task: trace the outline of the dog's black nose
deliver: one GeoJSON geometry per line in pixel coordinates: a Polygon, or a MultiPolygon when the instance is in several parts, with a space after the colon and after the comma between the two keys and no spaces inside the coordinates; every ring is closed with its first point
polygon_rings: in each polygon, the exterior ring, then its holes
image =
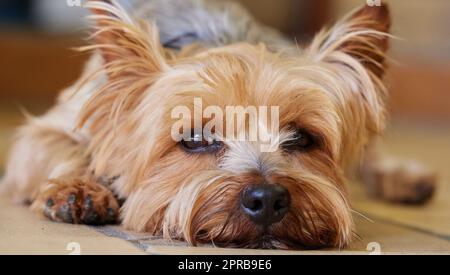
{"type": "Polygon", "coordinates": [[[276,184],[257,184],[248,186],[241,192],[241,206],[243,210],[252,221],[257,224],[267,226],[281,221],[285,214],[288,212],[291,202],[290,194],[288,190],[280,185],[276,184]]]}

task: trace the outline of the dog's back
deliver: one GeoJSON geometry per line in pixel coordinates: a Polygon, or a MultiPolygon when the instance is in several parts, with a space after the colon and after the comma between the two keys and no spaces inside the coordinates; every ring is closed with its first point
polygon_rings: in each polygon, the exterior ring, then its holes
{"type": "Polygon", "coordinates": [[[135,16],[142,19],[155,22],[160,32],[161,41],[164,46],[177,49],[192,43],[198,43],[208,48],[226,45],[238,42],[246,42],[254,44],[263,43],[270,47],[276,48],[292,46],[290,42],[285,38],[276,30],[263,25],[256,21],[250,13],[238,3],[228,0],[150,0],[122,0],[125,7],[132,10],[135,16]]]}

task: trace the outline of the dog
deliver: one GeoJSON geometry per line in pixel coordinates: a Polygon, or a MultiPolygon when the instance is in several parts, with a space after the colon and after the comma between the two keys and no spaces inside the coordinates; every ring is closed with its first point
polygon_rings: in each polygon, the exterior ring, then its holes
{"type": "MultiPolygon", "coordinates": [[[[300,47],[274,30],[259,23],[240,5],[227,1],[187,0],[142,1],[136,0],[132,9],[113,1],[88,1],[86,5],[92,12],[92,43],[79,49],[93,52],[80,79],[61,93],[54,107],[41,117],[28,116],[27,121],[17,132],[2,185],[2,190],[19,203],[31,203],[31,209],[57,222],[98,225],[120,222],[124,228],[170,239],[184,240],[191,245],[210,243],[226,247],[293,249],[344,248],[355,238],[355,230],[346,182],[354,175],[360,175],[372,196],[392,202],[422,204],[432,196],[436,182],[435,174],[418,166],[388,160],[375,147],[376,139],[384,130],[387,118],[387,88],[383,81],[385,71],[391,21],[388,6],[358,8],[331,27],[318,33],[308,45],[300,47]],[[278,106],[278,130],[270,140],[272,150],[262,150],[259,141],[220,139],[222,132],[215,126],[208,136],[197,138],[197,127],[203,128],[207,122],[202,116],[199,125],[190,120],[183,124],[188,128],[180,140],[173,139],[174,111],[179,105],[195,113],[198,98],[202,104],[200,111],[211,105],[225,111],[227,106],[278,106]]],[[[236,129],[246,137],[250,129],[245,125],[236,129]]]]}

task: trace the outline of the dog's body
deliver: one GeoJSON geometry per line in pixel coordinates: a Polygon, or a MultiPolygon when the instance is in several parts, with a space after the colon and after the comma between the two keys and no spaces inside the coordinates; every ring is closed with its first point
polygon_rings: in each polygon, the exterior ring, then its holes
{"type": "Polygon", "coordinates": [[[87,48],[96,50],[79,81],[61,94],[56,105],[42,117],[32,118],[18,132],[7,168],[3,188],[18,202],[32,201],[32,208],[54,220],[73,223],[102,224],[116,221],[119,214],[123,225],[129,229],[183,239],[192,244],[207,242],[231,246],[292,248],[301,247],[345,246],[352,239],[353,224],[344,182],[348,173],[357,168],[364,159],[363,175],[373,194],[392,201],[423,202],[430,196],[434,182],[428,172],[420,170],[413,174],[397,166],[385,167],[385,162],[378,156],[361,157],[365,149],[385,127],[385,89],[381,81],[384,71],[384,53],[387,49],[389,17],[386,7],[365,8],[356,12],[329,31],[320,33],[307,49],[299,49],[275,31],[257,23],[239,6],[221,1],[185,0],[141,1],[135,0],[135,16],[148,22],[155,20],[161,35],[160,40],[154,27],[137,22],[124,11],[105,3],[92,2],[88,5],[97,15],[97,44],[87,48]],[[196,153],[183,143],[184,148],[169,138],[170,110],[179,105],[192,107],[193,99],[199,97],[209,105],[225,106],[234,105],[280,106],[281,137],[279,150],[271,153],[262,152],[249,142],[224,141],[214,153],[196,153]],[[254,204],[253,189],[261,187],[255,193],[277,195],[282,206],[261,217],[249,210],[248,196],[254,204]]]}

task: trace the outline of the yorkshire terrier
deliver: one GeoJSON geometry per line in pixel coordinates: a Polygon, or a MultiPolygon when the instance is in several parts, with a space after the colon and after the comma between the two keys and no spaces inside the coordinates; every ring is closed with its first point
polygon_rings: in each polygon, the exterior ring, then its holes
{"type": "MultiPolygon", "coordinates": [[[[422,203],[431,197],[436,181],[432,172],[407,164],[388,161],[373,148],[375,139],[385,129],[387,92],[383,81],[389,40],[390,16],[387,6],[365,6],[351,13],[331,28],[319,32],[306,47],[301,47],[288,40],[276,31],[257,22],[238,4],[227,1],[201,0],[136,0],[131,10],[113,1],[88,1],[85,6],[91,10],[93,43],[79,50],[93,52],[80,80],[60,94],[55,106],[41,117],[28,117],[27,123],[19,129],[10,155],[2,188],[16,201],[32,203],[30,208],[57,222],[98,225],[120,222],[124,228],[166,238],[183,240],[192,245],[207,243],[230,247],[294,249],[299,248],[346,247],[354,236],[355,231],[346,183],[352,175],[359,174],[373,196],[393,202],[422,203]],[[259,140],[221,138],[224,134],[217,125],[208,133],[202,130],[210,120],[201,117],[200,124],[188,119],[182,139],[173,139],[174,111],[180,105],[195,113],[213,105],[223,110],[230,106],[278,106],[277,131],[270,140],[273,150],[263,150],[259,140]]],[[[251,129],[245,122],[234,129],[247,138],[251,129]]],[[[231,122],[218,118],[227,127],[231,122]]]]}

